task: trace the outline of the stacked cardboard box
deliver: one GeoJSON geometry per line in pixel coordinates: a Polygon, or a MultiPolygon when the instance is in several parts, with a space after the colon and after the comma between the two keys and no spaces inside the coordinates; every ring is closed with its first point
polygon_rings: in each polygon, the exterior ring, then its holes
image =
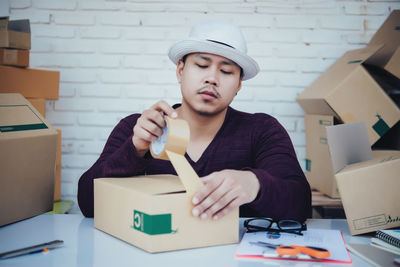
{"type": "Polygon", "coordinates": [[[306,137],[306,151],[307,155],[306,166],[306,175],[312,187],[331,197],[338,198],[339,194],[332,169],[326,137],[325,126],[337,123],[347,123],[357,121],[366,121],[368,134],[371,146],[388,132],[400,119],[400,110],[397,104],[393,101],[392,88],[399,84],[399,80],[395,75],[400,62],[397,50],[400,44],[400,10],[395,10],[387,19],[371,40],[366,48],[349,51],[340,58],[296,99],[306,113],[305,117],[306,137]]]}
{"type": "MultiPolygon", "coordinates": [[[[326,131],[326,127],[331,125],[361,121],[365,121],[369,146],[399,149],[399,136],[400,104],[398,96],[400,85],[399,73],[400,57],[400,10],[395,10],[391,14],[379,29],[365,48],[348,51],[302,93],[298,96],[297,101],[305,111],[306,145],[306,175],[312,187],[333,198],[337,198],[341,196],[347,217],[353,217],[354,208],[346,208],[345,203],[349,203],[348,199],[353,189],[348,187],[349,183],[342,182],[338,185],[338,177],[345,177],[342,171],[335,172],[332,166],[331,152],[328,146],[326,131]]],[[[374,189],[373,184],[380,183],[377,176],[362,189],[365,194],[374,189]]],[[[353,235],[374,230],[364,225],[364,229],[352,230],[353,235]]],[[[359,177],[358,173],[354,171],[355,167],[351,167],[353,178],[359,177]]],[[[362,214],[366,218],[370,210],[366,208],[367,212],[362,214]]],[[[363,200],[370,196],[358,196],[363,200]]],[[[389,156],[396,153],[388,152],[389,156]]],[[[392,171],[387,170],[387,176],[392,171]]],[[[358,210],[364,208],[358,205],[358,210]]],[[[380,227],[384,227],[381,222],[380,227]]]]}
{"type": "Polygon", "coordinates": [[[0,94],[0,200],[0,226],[28,218],[52,210],[54,196],[53,194],[57,147],[57,132],[29,102],[26,98],[19,94],[0,94]]]}
{"type": "MultiPolygon", "coordinates": [[[[30,25],[29,20],[11,20],[7,17],[0,17],[0,24],[0,93],[19,93],[29,100],[34,107],[38,110],[43,117],[45,117],[45,111],[46,99],[58,100],[59,94],[59,83],[60,75],[58,71],[41,70],[29,68],[29,56],[31,45],[30,25]]],[[[55,176],[54,200],[60,200],[61,184],[61,149],[59,144],[56,177],[55,176]]],[[[60,138],[61,136],[61,131],[58,131],[60,138]]]]}

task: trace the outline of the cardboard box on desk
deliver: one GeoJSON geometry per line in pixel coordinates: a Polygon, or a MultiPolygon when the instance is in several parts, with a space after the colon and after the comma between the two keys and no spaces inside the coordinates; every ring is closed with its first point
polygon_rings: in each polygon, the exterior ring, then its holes
{"type": "Polygon", "coordinates": [[[326,130],[326,126],[334,125],[334,117],[327,115],[315,115],[307,114],[304,116],[306,136],[306,176],[311,187],[332,198],[338,198],[340,197],[332,166],[331,158],[327,141],[326,130]]]}
{"type": "Polygon", "coordinates": [[[42,70],[26,68],[27,69],[21,68],[5,66],[0,66],[0,93],[21,93],[24,97],[33,98],[39,98],[52,99],[54,100],[59,98],[59,89],[60,73],[57,71],[42,70]]]}
{"type": "Polygon", "coordinates": [[[9,17],[0,17],[0,47],[12,48],[25,49],[29,50],[31,47],[30,23],[28,19],[9,21],[9,17]]]}
{"type": "Polygon", "coordinates": [[[371,76],[365,65],[374,63],[375,58],[374,56],[383,46],[379,46],[370,46],[366,48],[354,50],[347,52],[301,94],[297,98],[298,102],[307,114],[331,115],[339,118],[342,122],[346,123],[363,120],[367,125],[368,135],[371,146],[391,128],[396,122],[400,120],[400,110],[389,96],[385,92],[378,83],[371,76]]]}
{"type": "Polygon", "coordinates": [[[400,181],[399,177],[400,169],[400,151],[371,151],[368,141],[365,124],[362,122],[353,123],[327,127],[328,142],[332,158],[332,163],[342,202],[351,234],[355,235],[374,231],[381,229],[391,228],[400,226],[400,193],[399,195],[400,181]]]}
{"type": "Polygon", "coordinates": [[[29,50],[12,49],[0,48],[0,65],[6,65],[22,67],[28,67],[29,65],[29,50]]]}
{"type": "Polygon", "coordinates": [[[57,132],[24,97],[19,94],[0,94],[0,197],[0,226],[28,218],[52,210],[53,204],[54,180],[56,161],[57,137],[57,132]]]}
{"type": "Polygon", "coordinates": [[[219,220],[202,220],[191,215],[192,205],[178,176],[168,175],[154,175],[128,178],[102,178],[94,180],[94,224],[96,228],[112,235],[149,252],[159,252],[200,247],[226,244],[238,242],[238,209],[219,220]]]}

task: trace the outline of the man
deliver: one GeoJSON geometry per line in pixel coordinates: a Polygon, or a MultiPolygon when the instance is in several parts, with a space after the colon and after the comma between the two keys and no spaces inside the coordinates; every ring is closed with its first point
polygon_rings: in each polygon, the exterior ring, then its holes
{"type": "Polygon", "coordinates": [[[248,217],[262,216],[277,219],[292,219],[303,221],[311,215],[311,195],[309,186],[297,160],[291,141],[287,133],[277,120],[266,114],[251,114],[237,111],[228,106],[242,86],[242,81],[253,77],[260,71],[257,63],[246,54],[247,50],[245,41],[238,27],[227,23],[214,21],[200,23],[193,27],[188,39],[177,42],[170,48],[169,57],[177,66],[176,73],[181,89],[183,103],[172,106],[161,100],[141,114],[133,114],[120,121],[111,134],[100,157],[92,167],[80,177],[78,192],[78,200],[80,208],[85,216],[93,217],[93,179],[101,177],[126,177],[147,174],[176,174],[170,162],[153,158],[149,152],[150,145],[162,134],[162,130],[166,125],[163,115],[186,120],[190,128],[190,140],[185,156],[205,185],[192,198],[193,205],[192,214],[202,219],[219,219],[234,209],[240,206],[240,215],[248,217]]]}

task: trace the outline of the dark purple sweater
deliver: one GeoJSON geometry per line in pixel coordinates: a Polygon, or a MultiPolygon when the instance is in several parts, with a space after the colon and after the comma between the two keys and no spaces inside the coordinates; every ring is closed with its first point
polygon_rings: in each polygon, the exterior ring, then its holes
{"type": "MultiPolygon", "coordinates": [[[[299,164],[290,139],[286,131],[275,118],[263,113],[251,114],[237,111],[229,107],[223,125],[197,162],[192,161],[190,157],[185,153],[186,158],[200,177],[205,176],[213,172],[225,169],[250,170],[256,175],[260,183],[260,192],[253,202],[240,206],[240,217],[254,217],[259,216],[277,219],[294,219],[302,221],[311,216],[311,194],[309,185],[299,164]]],[[[133,128],[141,114],[133,114],[121,120],[111,133],[100,157],[89,170],[85,172],[79,180],[78,191],[78,203],[83,214],[87,217],[93,217],[94,210],[93,206],[93,179],[101,177],[125,177],[141,175],[162,174],[177,174],[169,161],[154,159],[148,152],[143,159],[137,155],[132,140],[133,128]]]]}

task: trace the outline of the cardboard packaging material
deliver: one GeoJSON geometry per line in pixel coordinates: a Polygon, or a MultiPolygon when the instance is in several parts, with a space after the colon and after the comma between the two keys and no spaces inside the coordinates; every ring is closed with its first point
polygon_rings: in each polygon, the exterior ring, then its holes
{"type": "Polygon", "coordinates": [[[379,83],[371,76],[370,69],[366,66],[373,63],[379,50],[383,48],[381,44],[380,46],[369,46],[366,48],[348,51],[302,93],[297,98],[298,102],[307,114],[311,114],[330,115],[339,118],[342,122],[347,123],[358,121],[365,121],[367,125],[368,137],[371,145],[373,144],[395,124],[400,120],[400,110],[389,96],[385,92],[379,83]]]}
{"type": "Polygon", "coordinates": [[[358,127],[362,122],[327,127],[328,142],[335,176],[351,234],[356,235],[371,232],[380,229],[386,229],[400,226],[400,195],[398,191],[400,187],[400,181],[399,177],[400,169],[400,151],[371,151],[368,141],[365,124],[363,129],[358,127]],[[341,130],[345,127],[345,131],[341,130]]]}
{"type": "Polygon", "coordinates": [[[238,243],[238,209],[219,220],[203,220],[191,215],[192,204],[178,176],[168,175],[152,175],[127,178],[102,178],[94,180],[94,226],[99,229],[151,253],[200,247],[234,243],[238,243]]]}
{"type": "Polygon", "coordinates": [[[57,132],[25,98],[19,94],[0,94],[0,200],[0,226],[28,218],[52,210],[53,206],[54,181],[56,160],[57,140],[57,132]]]}
{"type": "Polygon", "coordinates": [[[28,19],[20,20],[9,21],[9,17],[0,17],[0,47],[16,48],[29,50],[31,47],[31,43],[30,24],[28,19]]]}
{"type": "Polygon", "coordinates": [[[43,117],[45,117],[46,109],[46,100],[43,98],[27,98],[27,99],[43,117]]]}
{"type": "Polygon", "coordinates": [[[396,77],[396,76],[384,69],[371,65],[365,65],[366,68],[375,81],[377,81],[380,86],[384,89],[385,93],[389,96],[398,108],[400,108],[400,79],[396,77]]]}
{"type": "Polygon", "coordinates": [[[374,46],[384,44],[385,46],[379,52],[378,50],[375,58],[374,65],[384,68],[387,63],[390,59],[396,50],[400,45],[400,10],[394,10],[385,21],[382,25],[373,36],[367,46],[374,46]]]}
{"type": "Polygon", "coordinates": [[[54,201],[58,201],[61,200],[61,159],[62,149],[61,151],[62,145],[62,131],[58,129],[57,128],[58,138],[57,152],[56,165],[56,169],[54,185],[54,201]]]}
{"type": "Polygon", "coordinates": [[[29,50],[12,49],[0,48],[0,65],[6,65],[22,67],[28,67],[29,65],[29,50]]]}
{"type": "Polygon", "coordinates": [[[12,67],[4,66],[0,66],[0,93],[21,93],[24,97],[33,98],[40,98],[51,99],[55,100],[59,98],[59,91],[60,73],[57,71],[42,70],[34,69],[27,68],[27,69],[12,67]]]}
{"type": "Polygon", "coordinates": [[[400,79],[400,45],[396,50],[395,52],[388,62],[385,67],[385,71],[386,70],[394,75],[398,78],[400,79]]]}
{"type": "MultiPolygon", "coordinates": [[[[62,131],[58,129],[57,128],[58,138],[57,155],[56,166],[56,170],[54,188],[54,201],[58,201],[61,200],[61,152],[62,154],[61,148],[62,146],[61,141],[62,131]]],[[[45,117],[46,105],[46,100],[42,98],[27,98],[27,99],[43,117],[45,117]]]]}
{"type": "Polygon", "coordinates": [[[400,151],[374,151],[374,159],[369,161],[351,165],[345,168],[335,176],[337,181],[350,230],[352,235],[361,234],[378,230],[396,227],[400,227],[400,196],[398,191],[400,187],[400,181],[399,177],[400,169],[400,151]]]}
{"type": "Polygon", "coordinates": [[[396,125],[391,128],[384,136],[375,143],[372,147],[373,150],[400,150],[400,120],[396,125]]]}
{"type": "Polygon", "coordinates": [[[334,117],[326,115],[313,115],[307,114],[304,116],[306,135],[306,176],[308,181],[313,189],[316,189],[320,192],[332,198],[338,198],[340,197],[332,166],[331,158],[328,145],[326,133],[326,126],[334,125],[334,117]]]}

